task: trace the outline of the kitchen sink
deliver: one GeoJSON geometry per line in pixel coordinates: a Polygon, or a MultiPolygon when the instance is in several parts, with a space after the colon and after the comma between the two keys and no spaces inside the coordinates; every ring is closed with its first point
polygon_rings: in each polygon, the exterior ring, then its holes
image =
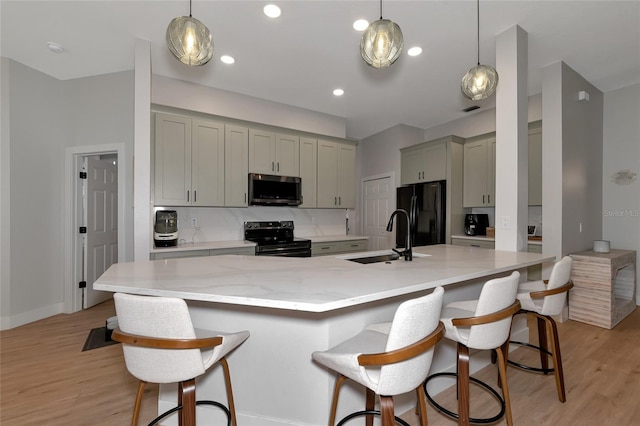
{"type": "MultiPolygon", "coordinates": [[[[353,255],[339,256],[339,258],[350,261],[362,264],[367,264],[384,262],[389,263],[396,260],[400,259],[404,262],[404,258],[400,258],[398,254],[394,252],[382,251],[384,252],[377,252],[361,253],[357,255],[353,255]]],[[[418,253],[413,253],[413,259],[429,256],[424,254],[418,253]]]]}

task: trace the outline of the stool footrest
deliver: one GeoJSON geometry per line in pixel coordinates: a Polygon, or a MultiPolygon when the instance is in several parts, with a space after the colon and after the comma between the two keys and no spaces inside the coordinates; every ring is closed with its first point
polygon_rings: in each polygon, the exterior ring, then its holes
{"type": "MultiPolygon", "coordinates": [[[[341,426],[354,418],[369,415],[374,415],[381,416],[381,412],[378,410],[364,410],[360,411],[354,412],[346,416],[339,421],[335,426],[341,426]]],[[[395,422],[400,424],[404,426],[411,426],[408,423],[396,416],[395,416],[395,422]]]]}
{"type": "MultiPolygon", "coordinates": [[[[200,401],[196,401],[196,406],[201,405],[210,405],[215,406],[221,409],[225,414],[227,418],[227,426],[231,426],[231,417],[229,409],[224,405],[216,401],[202,400],[200,401]]],[[[148,426],[153,426],[168,416],[182,409],[183,405],[179,405],[161,414],[150,422],[148,426]]]]}
{"type": "MultiPolygon", "coordinates": [[[[530,366],[523,364],[517,363],[511,360],[507,360],[508,364],[521,369],[529,371],[533,371],[542,373],[546,375],[555,371],[555,368],[543,368],[530,366]]],[[[511,341],[508,343],[523,346],[538,350],[539,352],[544,353],[551,357],[554,355],[549,351],[544,349],[538,346],[528,343],[516,341],[511,341]]]]}
{"type": "MultiPolygon", "coordinates": [[[[492,394],[496,400],[500,403],[501,408],[498,414],[489,418],[469,418],[469,422],[474,423],[481,424],[494,423],[504,416],[506,409],[504,399],[499,395],[497,391],[487,384],[473,377],[469,377],[470,382],[472,382],[483,388],[492,394]]],[[[450,372],[442,372],[429,375],[423,385],[427,400],[439,411],[448,416],[455,419],[459,419],[459,414],[449,410],[443,407],[432,398],[427,390],[427,384],[431,379],[444,376],[457,378],[459,374],[450,372]]]]}

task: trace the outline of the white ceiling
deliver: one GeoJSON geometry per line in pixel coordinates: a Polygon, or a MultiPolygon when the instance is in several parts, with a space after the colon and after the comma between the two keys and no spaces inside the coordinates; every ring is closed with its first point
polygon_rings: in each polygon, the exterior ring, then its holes
{"type": "MultiPolygon", "coordinates": [[[[133,69],[135,38],[150,40],[153,73],[346,118],[348,137],[360,139],[400,123],[426,128],[463,117],[462,109],[473,104],[462,97],[459,86],[461,77],[476,61],[476,2],[472,0],[418,1],[384,0],[383,16],[398,23],[404,32],[405,50],[418,44],[423,50],[422,56],[410,57],[405,54],[390,68],[379,70],[369,68],[359,56],[360,33],[352,29],[352,22],[361,17],[372,21],[379,18],[379,2],[375,0],[273,0],[282,8],[282,16],[275,20],[266,17],[261,10],[267,1],[193,0],[192,15],[205,23],[213,33],[215,48],[213,61],[201,68],[189,68],[172,57],[165,44],[165,30],[172,18],[189,13],[189,0],[54,1],[1,0],[1,54],[61,80],[71,79],[133,69]],[[64,46],[63,54],[55,54],[46,49],[48,40],[64,46]],[[236,63],[229,66],[218,61],[222,54],[234,55],[236,63]],[[345,90],[344,97],[333,97],[332,90],[339,87],[345,90]]],[[[603,92],[640,83],[640,1],[497,1],[481,0],[480,5],[480,62],[495,65],[495,36],[517,24],[529,34],[529,95],[541,93],[541,69],[561,59],[603,92]]],[[[495,106],[493,98],[477,103],[484,109],[495,106]]]]}

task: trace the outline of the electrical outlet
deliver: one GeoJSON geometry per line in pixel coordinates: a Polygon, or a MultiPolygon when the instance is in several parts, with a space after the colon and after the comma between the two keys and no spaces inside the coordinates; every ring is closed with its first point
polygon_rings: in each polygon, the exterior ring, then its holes
{"type": "Polygon", "coordinates": [[[192,228],[197,229],[198,227],[198,219],[196,218],[191,218],[191,224],[192,228]]]}

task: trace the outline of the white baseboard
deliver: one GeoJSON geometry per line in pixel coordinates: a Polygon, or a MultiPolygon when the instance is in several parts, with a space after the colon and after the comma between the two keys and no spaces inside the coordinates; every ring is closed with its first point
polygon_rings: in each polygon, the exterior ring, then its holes
{"type": "Polygon", "coordinates": [[[0,317],[0,329],[3,330],[10,329],[49,317],[64,312],[64,303],[60,302],[42,307],[37,309],[21,313],[11,316],[4,316],[0,317]]]}

